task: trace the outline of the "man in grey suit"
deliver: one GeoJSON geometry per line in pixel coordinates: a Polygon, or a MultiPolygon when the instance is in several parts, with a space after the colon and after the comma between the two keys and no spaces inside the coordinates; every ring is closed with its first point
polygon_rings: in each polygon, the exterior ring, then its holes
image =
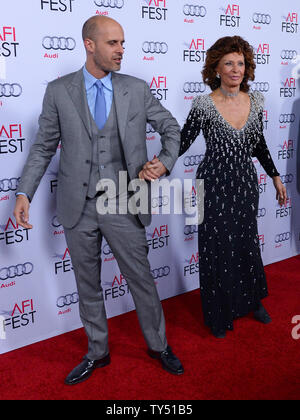
{"type": "Polygon", "coordinates": [[[122,27],[114,20],[106,17],[94,16],[84,24],[82,33],[87,56],[86,65],[80,70],[49,83],[45,94],[37,139],[30,152],[19,184],[14,215],[18,223],[25,228],[33,228],[29,223],[29,206],[38,186],[61,140],[61,150],[58,175],[57,202],[57,215],[64,228],[67,244],[70,252],[80,299],[79,306],[81,319],[88,337],[88,352],[83,361],[66,378],[65,384],[76,384],[89,378],[95,369],[109,364],[108,331],[102,288],[100,283],[102,238],[105,237],[128,284],[134,300],[139,321],[151,357],[159,359],[164,369],[173,374],[183,374],[183,367],[168,345],[165,332],[165,322],[162,308],[149,265],[145,226],[151,223],[151,205],[148,214],[99,214],[96,209],[97,200],[104,191],[99,191],[99,180],[110,179],[119,187],[119,171],[128,171],[126,183],[138,177],[144,183],[157,179],[172,170],[178,156],[180,140],[180,127],[170,113],[154,98],[145,82],[130,76],[114,73],[120,69],[124,51],[124,33],[122,27]],[[148,121],[161,135],[162,150],[159,157],[147,162],[146,135],[146,125],[148,121]]]}

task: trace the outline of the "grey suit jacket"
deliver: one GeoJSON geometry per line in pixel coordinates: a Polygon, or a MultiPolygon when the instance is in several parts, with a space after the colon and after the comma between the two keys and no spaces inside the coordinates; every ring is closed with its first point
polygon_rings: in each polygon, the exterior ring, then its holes
{"type": "MultiPolygon", "coordinates": [[[[91,167],[92,143],[91,138],[90,113],[86,96],[83,73],[82,68],[80,71],[70,74],[49,83],[44,98],[42,112],[39,119],[39,128],[36,141],[31,148],[18,187],[18,191],[23,192],[32,200],[41,179],[45,172],[61,140],[61,149],[58,176],[57,199],[57,215],[60,222],[65,228],[71,228],[76,225],[82,213],[86,198],[91,167]]],[[[112,79],[119,131],[124,151],[129,176],[131,180],[137,178],[144,164],[148,161],[146,143],[146,125],[148,121],[161,136],[162,150],[158,157],[170,173],[177,159],[180,145],[180,128],[177,122],[152,94],[147,84],[142,80],[124,74],[112,73],[112,79]]],[[[149,214],[140,218],[142,223],[147,226],[151,221],[151,205],[149,214]]]]}

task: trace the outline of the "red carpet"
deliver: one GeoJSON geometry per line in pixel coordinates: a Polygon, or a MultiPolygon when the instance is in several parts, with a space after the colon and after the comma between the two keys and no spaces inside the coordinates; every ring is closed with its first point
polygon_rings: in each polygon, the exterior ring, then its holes
{"type": "Polygon", "coordinates": [[[0,356],[0,400],[35,400],[39,399],[58,400],[89,400],[93,399],[114,400],[164,400],[192,400],[196,399],[217,400],[254,400],[258,399],[271,400],[279,399],[300,400],[300,340],[292,339],[292,318],[300,313],[300,256],[266,267],[270,293],[270,297],[264,302],[273,319],[273,323],[267,326],[262,325],[253,320],[251,316],[235,321],[235,332],[230,332],[225,340],[217,340],[211,336],[203,324],[198,290],[163,302],[167,323],[168,339],[175,352],[183,362],[186,373],[179,377],[169,375],[159,368],[158,362],[149,358],[146,354],[146,349],[134,312],[109,320],[112,364],[104,369],[98,369],[88,381],[74,387],[66,387],[63,382],[65,377],[81,360],[86,351],[86,338],[82,329],[0,356]]]}

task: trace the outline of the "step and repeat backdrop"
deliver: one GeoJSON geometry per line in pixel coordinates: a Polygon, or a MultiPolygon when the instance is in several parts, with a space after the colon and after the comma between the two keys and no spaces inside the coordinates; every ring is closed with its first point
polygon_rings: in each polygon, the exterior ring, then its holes
{"type": "MultiPolygon", "coordinates": [[[[149,85],[153,94],[183,125],[195,96],[209,93],[209,89],[203,84],[201,73],[207,50],[219,37],[240,35],[249,41],[255,50],[256,78],[250,89],[262,92],[266,98],[264,114],[265,133],[268,145],[288,192],[288,205],[280,208],[276,202],[272,181],[255,160],[261,197],[258,217],[260,245],[264,263],[268,264],[300,254],[300,179],[299,175],[300,57],[299,0],[276,2],[272,0],[238,0],[231,2],[227,0],[29,0],[25,1],[11,0],[1,4],[0,30],[0,354],[81,327],[78,311],[78,298],[69,251],[66,245],[63,228],[56,216],[57,171],[60,153],[59,148],[42,181],[31,206],[30,219],[35,228],[29,231],[17,225],[13,215],[15,194],[23,166],[37,131],[37,123],[46,86],[49,81],[81,68],[86,60],[80,30],[85,20],[95,14],[112,17],[119,21],[125,29],[126,47],[122,72],[144,79],[149,85]]],[[[185,216],[160,214],[172,197],[160,191],[152,199],[153,222],[147,231],[152,274],[162,300],[199,287],[197,240],[197,225],[186,225],[185,216]]],[[[102,247],[102,281],[108,317],[112,317],[134,309],[132,298],[109,247],[104,240],[102,247]]],[[[205,143],[201,134],[190,150],[178,160],[170,179],[194,179],[197,167],[205,153],[205,143]]],[[[160,136],[148,125],[146,138],[150,160],[160,151],[160,136]]],[[[195,191],[193,187],[185,198],[190,206],[195,205],[195,191]]]]}

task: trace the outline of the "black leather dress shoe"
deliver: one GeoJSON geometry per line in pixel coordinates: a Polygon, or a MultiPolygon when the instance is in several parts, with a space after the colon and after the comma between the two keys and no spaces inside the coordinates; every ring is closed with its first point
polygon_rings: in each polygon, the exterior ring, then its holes
{"type": "Polygon", "coordinates": [[[160,360],[163,368],[164,369],[168,372],[175,375],[180,375],[184,373],[184,370],[182,365],[178,358],[173,354],[172,349],[168,346],[166,350],[161,352],[158,352],[148,349],[148,353],[151,358],[160,360]]]}
{"type": "Polygon", "coordinates": [[[254,310],[254,318],[258,321],[264,324],[268,324],[272,322],[272,320],[268,313],[262,304],[260,302],[260,304],[255,312],[254,310]]]}
{"type": "Polygon", "coordinates": [[[226,332],[225,330],[221,330],[215,331],[217,330],[212,330],[212,333],[216,338],[221,339],[222,339],[226,338],[226,332]]]}
{"type": "Polygon", "coordinates": [[[83,362],[76,367],[67,377],[65,381],[65,384],[70,385],[74,385],[82,382],[88,379],[96,368],[101,368],[106,366],[110,364],[110,356],[108,353],[108,355],[101,359],[97,360],[90,360],[85,357],[84,358],[83,362]]]}

